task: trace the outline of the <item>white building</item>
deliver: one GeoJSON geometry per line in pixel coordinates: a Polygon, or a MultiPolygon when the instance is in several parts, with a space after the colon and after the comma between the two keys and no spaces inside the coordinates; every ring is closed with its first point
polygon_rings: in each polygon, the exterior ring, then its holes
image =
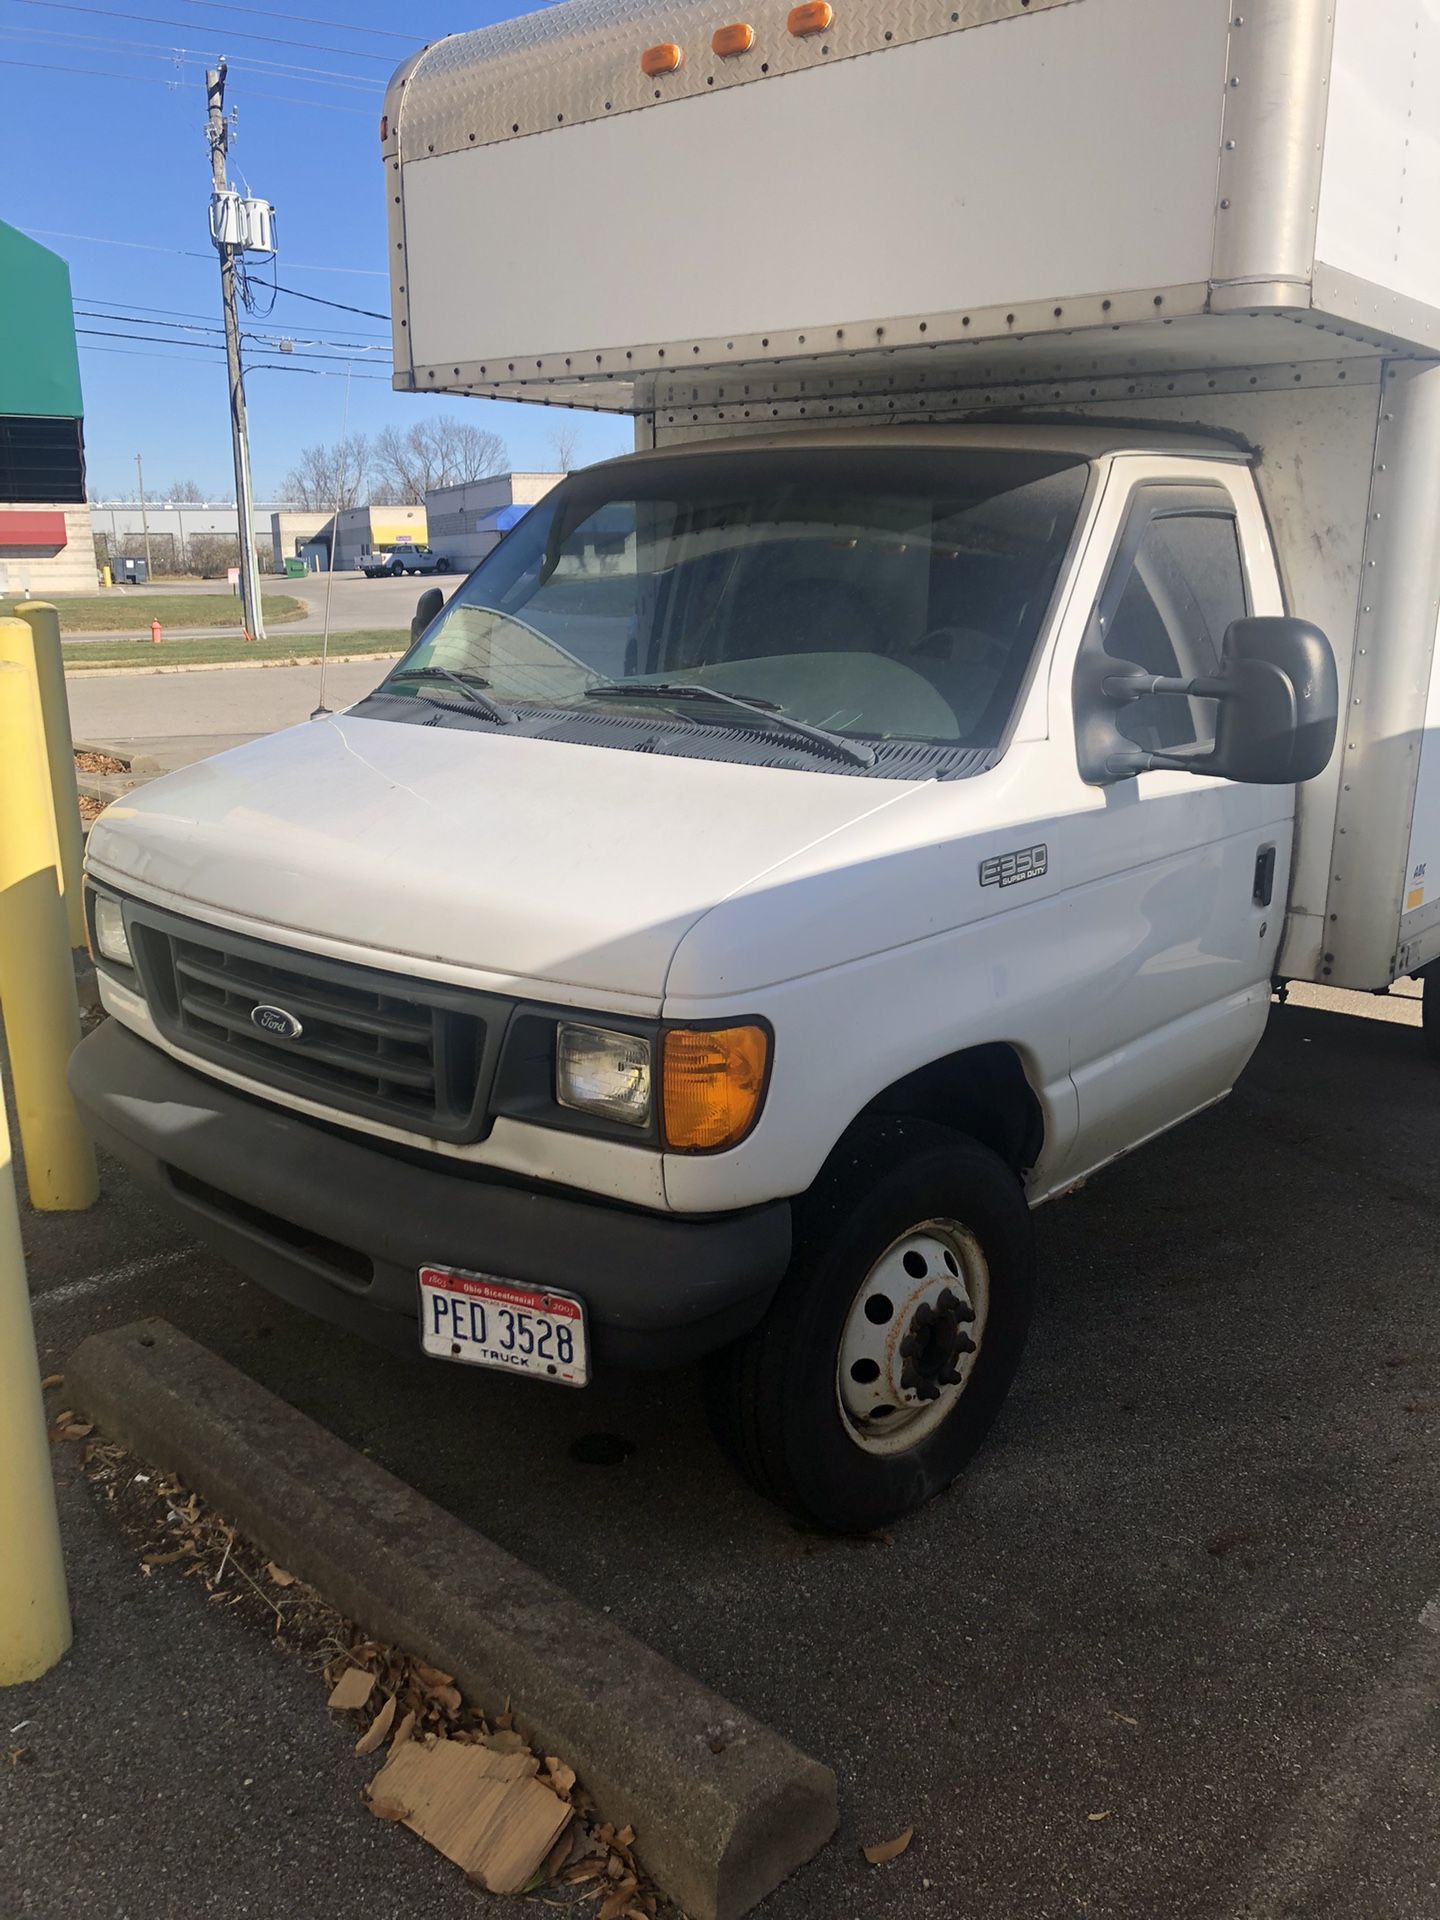
{"type": "Polygon", "coordinates": [[[425,496],[430,545],[450,562],[454,570],[467,572],[496,547],[523,510],[539,501],[565,476],[557,472],[507,473],[432,490],[425,496]]]}

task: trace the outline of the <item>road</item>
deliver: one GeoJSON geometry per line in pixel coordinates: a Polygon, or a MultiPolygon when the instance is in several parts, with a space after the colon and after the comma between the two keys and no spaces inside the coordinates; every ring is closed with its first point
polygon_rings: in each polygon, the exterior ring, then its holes
{"type": "MultiPolygon", "coordinates": [[[[1233,1099],[1126,1160],[1037,1217],[1044,1278],[1036,1329],[1016,1390],[991,1440],[954,1493],[876,1542],[839,1543],[802,1532],[737,1482],[710,1447],[692,1375],[607,1381],[575,1394],[390,1358],[288,1310],[200,1253],[112,1168],[94,1214],[27,1221],[43,1361],[56,1368],[88,1330],[162,1313],[836,1768],[845,1823],[836,1843],[765,1905],[770,1920],[1433,1920],[1440,1908],[1440,1631],[1436,1488],[1440,1481],[1440,1075],[1422,1051],[1413,996],[1379,1001],[1306,991],[1282,1009],[1233,1099]],[[581,1464],[574,1442],[597,1432],[623,1436],[634,1450],[614,1467],[581,1464]],[[892,1866],[870,1870],[856,1850],[914,1825],[914,1843],[892,1866]]],[[[124,1647],[160,1605],[133,1572],[129,1604],[86,1586],[87,1619],[104,1618],[138,1690],[164,1707],[164,1740],[150,1738],[150,1711],[80,1690],[46,1732],[54,1777],[74,1782],[79,1755],[106,1818],[153,1817],[175,1846],[157,1870],[210,1888],[209,1846],[235,1805],[233,1724],[252,1727],[246,1773],[282,1772],[297,1864],[288,1883],[270,1811],[250,1859],[226,1842],[223,1892],[235,1912],[298,1905],[321,1920],[357,1911],[352,1856],[338,1845],[334,1885],[315,1873],[307,1840],[320,1788],[348,1805],[354,1784],[341,1741],[328,1770],[288,1719],[270,1721],[260,1677],[240,1694],[227,1639],[207,1694],[195,1626],[154,1625],[152,1662],[124,1647]],[[220,1721],[214,1764],[201,1744],[187,1773],[183,1823],[166,1811],[176,1765],[164,1662],[175,1643],[178,1698],[220,1721]],[[198,1861],[179,1829],[212,1836],[198,1861]]],[[[76,1840],[71,1786],[69,1824],[28,1810],[8,1841],[39,1890],[21,1912],[48,1920],[76,1912],[99,1837],[76,1840]]],[[[110,1911],[161,1911],[173,1883],[135,1857],[110,1911]]],[[[391,1850],[380,1852],[371,1911],[400,1912],[391,1850]]],[[[410,1849],[416,1907],[434,1885],[410,1849]]]]}

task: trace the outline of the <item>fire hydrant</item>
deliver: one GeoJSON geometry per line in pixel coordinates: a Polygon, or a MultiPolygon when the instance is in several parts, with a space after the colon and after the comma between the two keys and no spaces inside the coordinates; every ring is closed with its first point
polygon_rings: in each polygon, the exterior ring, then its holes
{"type": "Polygon", "coordinates": [[[153,617],[151,622],[150,635],[152,644],[157,645],[162,644],[162,629],[158,617],[153,617]]]}

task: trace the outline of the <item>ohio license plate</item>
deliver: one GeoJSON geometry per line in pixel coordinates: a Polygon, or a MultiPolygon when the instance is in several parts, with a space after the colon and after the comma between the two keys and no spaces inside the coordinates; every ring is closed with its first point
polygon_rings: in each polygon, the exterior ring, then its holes
{"type": "Polygon", "coordinates": [[[583,1302],[571,1295],[523,1287],[487,1276],[448,1268],[428,1267],[420,1269],[421,1345],[426,1355],[467,1364],[498,1368],[559,1384],[578,1387],[588,1383],[588,1357],[583,1302]]]}

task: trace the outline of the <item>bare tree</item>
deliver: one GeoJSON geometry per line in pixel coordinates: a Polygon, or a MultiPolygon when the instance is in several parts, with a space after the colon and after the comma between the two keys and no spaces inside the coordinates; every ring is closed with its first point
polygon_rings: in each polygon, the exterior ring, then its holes
{"type": "Polygon", "coordinates": [[[405,430],[388,427],[375,440],[372,465],[373,499],[391,504],[419,503],[434,488],[478,480],[507,470],[509,453],[501,436],[451,415],[439,415],[429,420],[417,422],[405,430]]]}
{"type": "Polygon", "coordinates": [[[158,497],[173,504],[206,503],[207,495],[194,479],[173,480],[168,489],[158,497]]]}
{"type": "Polygon", "coordinates": [[[555,423],[548,436],[556,468],[563,473],[569,473],[573,468],[580,435],[579,422],[567,418],[555,423]]]}
{"type": "Polygon", "coordinates": [[[305,447],[283,481],[283,491],[287,500],[302,508],[313,511],[345,510],[365,501],[367,482],[372,464],[372,448],[366,435],[358,434],[332,444],[305,447]]]}

